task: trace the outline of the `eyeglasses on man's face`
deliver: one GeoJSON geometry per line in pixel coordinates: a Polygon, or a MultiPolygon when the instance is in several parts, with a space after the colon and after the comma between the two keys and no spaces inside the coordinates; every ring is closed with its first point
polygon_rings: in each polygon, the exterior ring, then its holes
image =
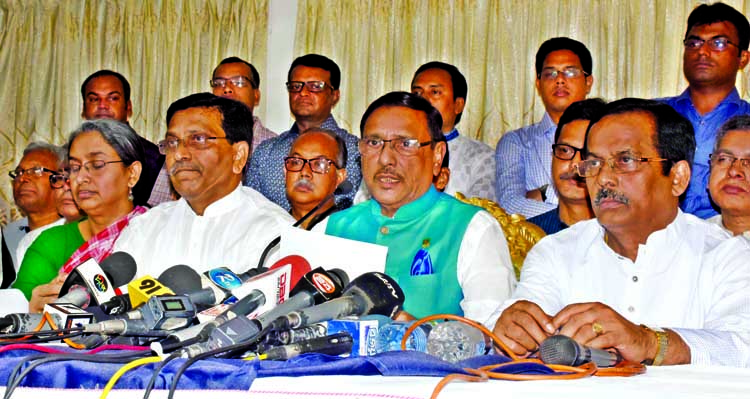
{"type": "Polygon", "coordinates": [[[704,43],[708,45],[709,49],[715,51],[720,52],[724,51],[728,49],[730,45],[738,47],[738,45],[729,41],[729,39],[725,37],[719,36],[707,40],[696,37],[690,37],[684,40],[683,43],[686,50],[691,51],[695,51],[703,47],[704,43]]]}
{"type": "Polygon", "coordinates": [[[557,158],[561,160],[571,160],[575,157],[576,153],[582,153],[583,149],[572,146],[565,144],[552,144],[553,151],[553,155],[557,158]]]}
{"type": "Polygon", "coordinates": [[[41,177],[45,173],[50,173],[55,174],[56,172],[52,170],[40,166],[37,166],[26,169],[18,168],[13,171],[9,172],[11,179],[15,181],[20,180],[22,176],[26,175],[31,178],[37,178],[41,177]]]}
{"type": "Polygon", "coordinates": [[[617,174],[623,174],[632,173],[638,171],[643,163],[650,162],[661,162],[668,161],[667,159],[655,157],[641,157],[640,154],[627,151],[617,154],[606,160],[598,158],[584,160],[574,166],[577,173],[583,178],[595,177],[599,175],[605,163],[617,174]]]}
{"type": "Polygon", "coordinates": [[[324,157],[318,157],[310,159],[301,158],[301,157],[290,156],[284,159],[285,167],[289,172],[299,172],[304,168],[306,164],[309,164],[312,172],[320,174],[325,174],[329,172],[331,164],[332,166],[339,168],[334,161],[324,157]]]}
{"type": "Polygon", "coordinates": [[[295,93],[300,92],[305,88],[310,92],[316,93],[321,92],[327,87],[329,87],[334,90],[331,85],[323,81],[309,81],[305,82],[297,81],[290,81],[286,83],[287,91],[295,93]]]}
{"type": "Polygon", "coordinates": [[[412,156],[417,154],[420,148],[432,144],[432,140],[424,142],[420,142],[418,139],[412,138],[399,138],[388,140],[372,137],[366,137],[359,140],[359,148],[361,153],[365,155],[372,155],[380,153],[384,147],[386,143],[390,143],[392,148],[399,154],[407,156],[412,156]]]}
{"type": "Polygon", "coordinates": [[[52,188],[58,189],[64,187],[65,184],[69,184],[69,171],[65,170],[65,171],[56,173],[49,176],[49,181],[52,188]]]}
{"type": "Polygon", "coordinates": [[[110,161],[98,160],[88,161],[89,162],[80,163],[76,161],[70,161],[69,166],[69,177],[73,178],[77,177],[82,169],[85,169],[90,175],[94,176],[98,176],[102,174],[105,168],[108,164],[121,163],[125,162],[121,160],[110,161]]]}
{"type": "Polygon", "coordinates": [[[183,139],[172,136],[167,137],[166,139],[159,142],[158,145],[160,153],[166,155],[172,153],[177,150],[178,146],[182,143],[189,149],[198,150],[204,150],[209,146],[209,142],[213,140],[224,139],[228,139],[227,137],[209,136],[206,134],[192,134],[183,139]]]}
{"type": "Polygon", "coordinates": [[[257,89],[257,84],[253,80],[243,76],[236,76],[229,78],[214,78],[209,81],[212,88],[224,88],[228,83],[237,88],[241,88],[250,86],[257,89]]]}
{"type": "Polygon", "coordinates": [[[560,70],[553,68],[544,68],[539,76],[538,75],[539,79],[547,81],[552,81],[557,80],[558,77],[561,76],[566,79],[575,79],[582,76],[589,76],[582,69],[575,67],[567,67],[560,70]]]}
{"type": "Polygon", "coordinates": [[[737,160],[739,161],[741,168],[746,172],[750,172],[750,158],[739,158],[734,156],[727,153],[718,153],[714,154],[711,154],[709,158],[710,160],[710,164],[713,168],[722,169],[727,169],[733,166],[737,160]]]}

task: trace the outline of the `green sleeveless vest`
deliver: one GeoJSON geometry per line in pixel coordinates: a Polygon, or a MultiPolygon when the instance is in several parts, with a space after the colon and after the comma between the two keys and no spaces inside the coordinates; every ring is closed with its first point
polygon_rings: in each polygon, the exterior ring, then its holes
{"type": "Polygon", "coordinates": [[[422,197],[398,209],[392,219],[382,215],[380,205],[373,199],[330,216],[326,228],[326,234],[381,245],[388,247],[385,273],[394,278],[405,293],[404,310],[418,318],[441,313],[463,315],[460,305],[463,294],[457,279],[457,265],[459,249],[469,222],[481,208],[463,203],[431,187],[422,197]]]}

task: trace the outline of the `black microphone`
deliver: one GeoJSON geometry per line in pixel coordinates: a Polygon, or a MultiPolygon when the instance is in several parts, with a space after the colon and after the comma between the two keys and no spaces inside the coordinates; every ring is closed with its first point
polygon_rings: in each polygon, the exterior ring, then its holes
{"type": "Polygon", "coordinates": [[[335,356],[350,353],[353,345],[353,339],[349,332],[339,332],[334,334],[322,337],[315,338],[281,346],[271,347],[263,352],[265,360],[287,360],[305,353],[315,352],[335,356]]]}
{"type": "Polygon", "coordinates": [[[379,272],[370,272],[361,275],[349,284],[340,297],[318,305],[292,312],[278,318],[272,322],[272,329],[277,331],[297,328],[322,321],[336,319],[349,316],[360,316],[368,314],[379,314],[393,318],[401,308],[405,299],[403,292],[397,283],[391,277],[379,272]]]}
{"type": "Polygon", "coordinates": [[[63,285],[60,292],[61,297],[65,296],[74,286],[84,286],[91,295],[91,303],[97,305],[110,299],[116,295],[116,288],[126,284],[132,280],[137,270],[136,263],[132,256],[124,252],[116,252],[104,259],[99,265],[95,260],[90,259],[75,268],[69,275],[63,285]]]}
{"type": "MultiPolygon", "coordinates": [[[[308,219],[324,205],[336,195],[342,195],[350,193],[353,189],[353,184],[346,180],[337,186],[333,193],[330,194],[325,197],[310,211],[304,215],[291,226],[298,227],[308,219]]],[[[280,243],[281,236],[278,236],[268,244],[262,253],[257,266],[258,268],[262,267],[269,252],[280,243]]]]}
{"type": "Polygon", "coordinates": [[[599,367],[611,367],[622,361],[622,357],[618,354],[604,350],[587,347],[580,344],[571,338],[563,335],[553,335],[542,342],[540,346],[540,358],[544,363],[565,365],[572,366],[578,366],[592,361],[599,367]]]}

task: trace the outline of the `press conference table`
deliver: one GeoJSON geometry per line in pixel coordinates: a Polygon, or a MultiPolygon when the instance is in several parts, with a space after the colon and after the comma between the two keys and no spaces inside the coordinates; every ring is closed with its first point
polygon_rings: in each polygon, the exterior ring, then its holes
{"type": "MultiPolygon", "coordinates": [[[[631,399],[641,397],[674,398],[750,398],[750,369],[696,366],[680,366],[650,367],[646,374],[633,377],[591,377],[578,380],[517,382],[496,380],[480,383],[452,382],[444,388],[439,398],[473,399],[480,398],[520,397],[589,398],[616,398],[631,399]]],[[[277,399],[286,398],[298,398],[313,399],[332,398],[427,399],[440,378],[430,377],[335,376],[307,376],[303,377],[273,377],[256,379],[248,391],[234,391],[180,390],[175,395],[176,399],[193,398],[208,399],[257,398],[277,399]]],[[[98,398],[102,390],[70,390],[20,388],[13,394],[12,398],[53,397],[98,398]]],[[[115,399],[141,397],[142,390],[113,390],[107,397],[115,399]]],[[[166,398],[166,391],[153,391],[151,398],[166,398]]]]}

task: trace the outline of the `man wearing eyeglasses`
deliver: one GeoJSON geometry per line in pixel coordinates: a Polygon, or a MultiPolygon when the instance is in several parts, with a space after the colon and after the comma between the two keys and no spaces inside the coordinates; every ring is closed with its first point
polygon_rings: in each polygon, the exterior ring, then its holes
{"type": "Polygon", "coordinates": [[[585,159],[576,165],[577,172],[584,177],[596,219],[580,222],[557,234],[545,237],[532,248],[524,263],[521,279],[512,298],[504,304],[494,331],[515,353],[524,354],[535,350],[549,335],[562,334],[590,347],[616,352],[622,359],[652,365],[688,363],[750,367],[750,270],[747,266],[750,248],[743,237],[731,237],[720,228],[679,209],[679,198],[688,186],[695,142],[690,122],[666,104],[650,100],[622,99],[606,105],[602,115],[592,120],[585,146],[585,159]]]}
{"type": "Polygon", "coordinates": [[[560,119],[555,132],[555,142],[552,146],[552,164],[551,168],[554,186],[559,199],[558,207],[552,210],[527,220],[541,227],[547,235],[556,233],[582,220],[587,220],[593,218],[593,213],[584,180],[576,172],[574,167],[581,159],[587,129],[590,120],[594,118],[603,108],[604,102],[600,99],[588,99],[571,104],[565,111],[560,119]]]}
{"type": "Polygon", "coordinates": [[[25,217],[3,227],[2,244],[11,256],[12,262],[3,262],[2,288],[7,288],[15,279],[20,262],[17,255],[19,243],[27,233],[41,229],[61,219],[57,212],[53,192],[49,182],[49,177],[57,173],[58,165],[64,157],[64,152],[60,147],[40,142],[32,142],[25,149],[21,160],[15,170],[9,173],[12,183],[14,200],[17,207],[21,210],[25,217]]]}
{"type": "Polygon", "coordinates": [[[520,214],[528,218],[554,209],[558,202],[558,197],[552,185],[551,166],[552,157],[550,152],[557,124],[564,111],[571,103],[585,99],[593,84],[592,67],[592,59],[589,51],[581,42],[565,37],[559,37],[545,41],[537,51],[535,64],[536,74],[536,87],[546,111],[540,122],[504,134],[496,147],[496,193],[499,203],[507,212],[520,214]]]}
{"type": "MultiPolygon", "coordinates": [[[[347,152],[345,142],[335,132],[321,128],[312,128],[300,134],[294,142],[288,156],[284,159],[285,163],[286,193],[291,206],[291,214],[297,221],[306,215],[325,199],[332,195],[336,189],[347,177],[346,158],[347,152]]],[[[342,209],[331,196],[316,212],[300,225],[302,228],[309,229],[332,213],[342,209]]]]}
{"type": "Polygon", "coordinates": [[[721,210],[720,214],[708,219],[709,222],[715,223],[734,235],[742,234],[750,239],[750,115],[738,115],[727,121],[718,131],[715,146],[710,158],[710,170],[709,187],[711,198],[721,210]]]}
{"type": "Polygon", "coordinates": [[[413,93],[391,92],[374,101],[363,115],[360,125],[362,136],[359,146],[362,156],[363,178],[372,198],[353,207],[333,214],[324,222],[326,234],[388,246],[385,272],[395,279],[405,293],[404,312],[416,318],[442,313],[462,315],[490,326],[488,317],[502,301],[509,297],[515,281],[506,240],[498,223],[487,211],[464,203],[435,189],[433,180],[440,172],[446,148],[440,113],[425,99],[413,93]]]}
{"type": "Polygon", "coordinates": [[[717,210],[712,207],[707,191],[709,175],[709,155],[713,148],[718,128],[732,116],[750,113],[750,104],[740,98],[735,86],[737,73],[746,67],[750,58],[750,54],[747,50],[750,42],[750,24],[745,16],[730,6],[722,3],[703,4],[695,8],[689,16],[684,41],[683,70],[689,86],[681,95],[660,100],[670,105],[689,120],[693,126],[697,145],[693,162],[693,176],[681,207],[686,212],[705,218],[717,215],[717,210]]]}
{"type": "Polygon", "coordinates": [[[244,179],[244,184],[255,189],[286,210],[290,210],[291,206],[286,195],[284,172],[284,159],[288,154],[294,140],[303,132],[311,128],[321,127],[333,131],[345,141],[347,149],[347,179],[354,187],[350,193],[336,196],[336,202],[345,207],[351,203],[361,182],[360,160],[356,136],[339,127],[331,112],[334,106],[338,103],[340,94],[339,89],[341,73],[337,64],[329,58],[316,54],[307,54],[294,60],[289,70],[286,86],[289,97],[290,110],[296,120],[291,129],[270,140],[263,142],[253,153],[248,171],[244,179]]]}
{"type": "MultiPolygon", "coordinates": [[[[127,79],[120,73],[109,70],[99,70],[86,78],[81,86],[81,94],[83,103],[81,116],[86,120],[99,119],[111,119],[128,124],[133,112],[131,97],[131,87],[127,79]]],[[[164,156],[160,154],[156,145],[142,136],[139,136],[145,155],[141,174],[137,184],[133,187],[134,205],[155,206],[162,202],[171,201],[172,197],[169,186],[168,177],[164,168],[164,156]]]]}
{"type": "MultiPolygon", "coordinates": [[[[260,76],[256,68],[248,62],[238,57],[229,57],[222,60],[214,70],[210,85],[215,95],[239,101],[246,105],[253,111],[255,107],[259,104],[261,97],[261,93],[259,88],[260,82],[260,76]]],[[[251,154],[263,141],[278,136],[274,132],[264,126],[258,117],[253,115],[253,136],[252,145],[250,151],[251,154]]]]}
{"type": "MultiPolygon", "coordinates": [[[[153,208],[142,217],[135,218],[121,234],[112,250],[129,252],[137,262],[139,275],[158,276],[171,265],[186,264],[200,273],[223,265],[241,273],[257,265],[262,251],[268,243],[280,234],[281,230],[294,222],[290,215],[254,190],[241,185],[242,177],[249,151],[253,119],[249,108],[237,101],[216,96],[210,93],[197,93],[175,101],[167,110],[167,131],[158,148],[166,157],[166,164],[174,189],[182,196],[179,200],[165,203],[153,208]]],[[[268,258],[268,262],[273,262],[279,257],[273,252],[268,258]]]]}

